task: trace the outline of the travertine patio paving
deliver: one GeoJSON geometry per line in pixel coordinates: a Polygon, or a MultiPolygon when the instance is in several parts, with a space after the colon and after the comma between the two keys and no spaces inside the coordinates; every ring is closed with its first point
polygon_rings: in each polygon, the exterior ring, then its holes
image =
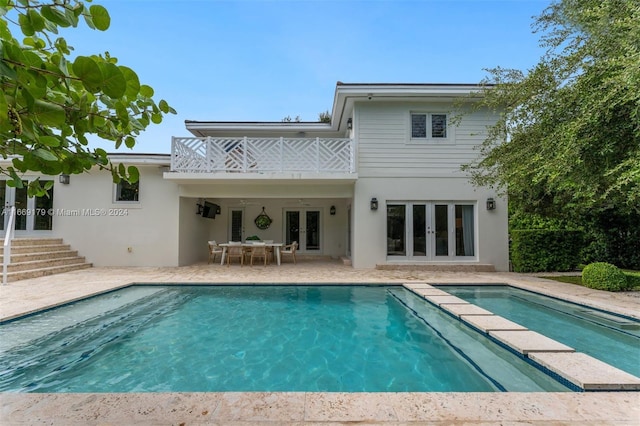
{"type": "MultiPolygon", "coordinates": [[[[0,425],[24,424],[85,425],[120,424],[249,424],[253,423],[292,424],[336,424],[356,422],[367,424],[389,423],[458,424],[640,424],[640,392],[540,393],[162,393],[126,394],[1,394],[0,425]]],[[[94,268],[53,276],[14,282],[0,288],[0,319],[7,319],[137,282],[154,283],[489,283],[505,283],[640,318],[640,296],[636,293],[608,293],[514,273],[472,273],[413,270],[357,270],[333,260],[308,258],[294,264],[246,267],[211,265],[204,264],[177,268],[94,268]]]]}

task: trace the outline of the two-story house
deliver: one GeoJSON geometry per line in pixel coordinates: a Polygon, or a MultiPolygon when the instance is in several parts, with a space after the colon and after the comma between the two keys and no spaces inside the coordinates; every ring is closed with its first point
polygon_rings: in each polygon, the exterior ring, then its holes
{"type": "Polygon", "coordinates": [[[464,268],[468,270],[508,270],[507,201],[489,188],[473,187],[459,167],[477,157],[476,147],[485,139],[486,127],[496,120],[491,111],[472,111],[473,94],[481,95],[479,86],[462,84],[336,84],[331,122],[246,122],[186,121],[186,128],[194,137],[173,137],[171,155],[114,154],[111,161],[137,165],[141,175],[139,183],[114,185],[108,173],[96,171],[56,181],[51,200],[31,199],[0,182],[2,202],[33,209],[43,205],[50,214],[18,217],[17,234],[61,236],[96,265],[131,266],[183,266],[207,260],[207,240],[239,241],[251,236],[287,243],[298,241],[299,252],[349,259],[354,268],[395,267],[401,265],[464,268]],[[466,112],[458,121],[452,118],[461,110],[466,112]],[[255,220],[265,214],[270,220],[255,220]]]}

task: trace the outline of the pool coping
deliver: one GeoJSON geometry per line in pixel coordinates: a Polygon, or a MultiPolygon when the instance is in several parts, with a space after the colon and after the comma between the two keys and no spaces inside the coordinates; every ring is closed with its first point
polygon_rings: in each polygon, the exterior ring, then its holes
{"type": "MultiPolygon", "coordinates": [[[[509,424],[534,423],[619,425],[640,423],[640,392],[601,392],[576,393],[352,393],[246,393],[86,394],[26,394],[0,393],[0,424],[100,425],[105,424],[252,424],[258,422],[277,424],[316,424],[361,422],[367,424],[509,424]]],[[[408,282],[446,284],[506,284],[640,319],[640,300],[574,286],[523,274],[505,273],[459,273],[355,270],[333,261],[326,266],[306,268],[300,265],[281,268],[229,268],[204,265],[176,268],[96,268],[17,282],[0,288],[0,318],[16,312],[21,314],[106,292],[138,282],[170,283],[180,281],[189,284],[204,282],[220,284],[227,282],[259,284],[263,282],[293,283],[301,276],[316,276],[310,282],[401,284],[408,282]]]]}

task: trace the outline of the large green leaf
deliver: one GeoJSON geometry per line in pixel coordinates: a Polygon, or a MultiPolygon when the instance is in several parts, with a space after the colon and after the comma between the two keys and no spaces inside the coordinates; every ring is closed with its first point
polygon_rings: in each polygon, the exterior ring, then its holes
{"type": "Polygon", "coordinates": [[[143,97],[147,97],[149,98],[153,97],[154,93],[154,92],[153,88],[147,85],[141,85],[140,88],[140,93],[143,97]]]}
{"type": "Polygon", "coordinates": [[[107,10],[103,6],[97,5],[91,5],[89,10],[93,23],[98,30],[105,31],[109,28],[110,24],[110,17],[107,10]]]}
{"type": "Polygon", "coordinates": [[[108,96],[115,98],[120,98],[124,96],[127,88],[127,84],[124,76],[119,67],[111,63],[103,63],[101,67],[102,71],[102,75],[104,79],[102,85],[102,91],[108,96]]]}
{"type": "Polygon", "coordinates": [[[119,66],[121,71],[124,76],[126,83],[126,89],[125,94],[127,99],[131,101],[136,99],[140,90],[140,83],[137,75],[134,71],[127,67],[123,66],[119,66]]]}
{"type": "Polygon", "coordinates": [[[103,82],[103,77],[99,66],[92,58],[84,56],[78,56],[72,64],[73,73],[82,81],[84,87],[89,91],[93,93],[99,92],[101,89],[101,85],[103,82]]]}
{"type": "Polygon", "coordinates": [[[63,125],[65,121],[65,111],[61,106],[45,101],[38,99],[36,99],[30,114],[36,122],[42,125],[55,127],[63,125]]]}
{"type": "Polygon", "coordinates": [[[58,137],[50,136],[42,136],[39,141],[44,145],[51,147],[56,147],[60,146],[60,141],[58,137]]]}
{"type": "Polygon", "coordinates": [[[49,5],[44,5],[41,9],[41,13],[44,18],[53,23],[61,27],[68,27],[72,25],[72,23],[64,13],[60,11],[57,7],[49,5]]]}
{"type": "Polygon", "coordinates": [[[34,149],[33,153],[36,157],[40,158],[46,161],[56,161],[59,159],[49,151],[41,148],[39,148],[35,150],[34,149]]]}
{"type": "Polygon", "coordinates": [[[43,30],[45,26],[45,23],[43,17],[34,9],[29,9],[27,13],[30,22],[32,27],[35,32],[39,32],[43,30]]]}
{"type": "Polygon", "coordinates": [[[35,31],[32,24],[30,19],[29,19],[28,15],[22,14],[18,17],[18,20],[22,33],[27,36],[31,36],[35,34],[35,31]]]}

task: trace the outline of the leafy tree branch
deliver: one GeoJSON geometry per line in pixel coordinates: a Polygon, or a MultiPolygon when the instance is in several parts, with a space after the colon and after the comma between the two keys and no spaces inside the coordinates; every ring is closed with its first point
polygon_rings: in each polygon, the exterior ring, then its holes
{"type": "MultiPolygon", "coordinates": [[[[137,75],[132,69],[122,65],[107,52],[100,55],[70,57],[73,47],[62,37],[54,38],[60,28],[77,27],[82,19],[91,30],[106,31],[110,25],[110,16],[103,6],[92,4],[90,0],[0,0],[0,126],[1,156],[12,161],[10,166],[0,168],[0,173],[9,177],[8,185],[19,187],[23,185],[21,175],[30,171],[49,175],[81,173],[95,167],[110,170],[115,182],[124,179],[134,182],[139,178],[136,167],[113,166],[109,161],[106,150],[89,148],[88,137],[92,135],[113,142],[116,149],[123,144],[132,149],[135,145],[137,136],[150,125],[161,123],[164,115],[176,113],[165,100],[153,101],[154,91],[150,86],[141,84],[137,75]],[[18,40],[12,33],[17,28],[22,34],[22,40],[18,40]]],[[[29,184],[29,195],[42,194],[46,191],[36,179],[29,184]]]]}

